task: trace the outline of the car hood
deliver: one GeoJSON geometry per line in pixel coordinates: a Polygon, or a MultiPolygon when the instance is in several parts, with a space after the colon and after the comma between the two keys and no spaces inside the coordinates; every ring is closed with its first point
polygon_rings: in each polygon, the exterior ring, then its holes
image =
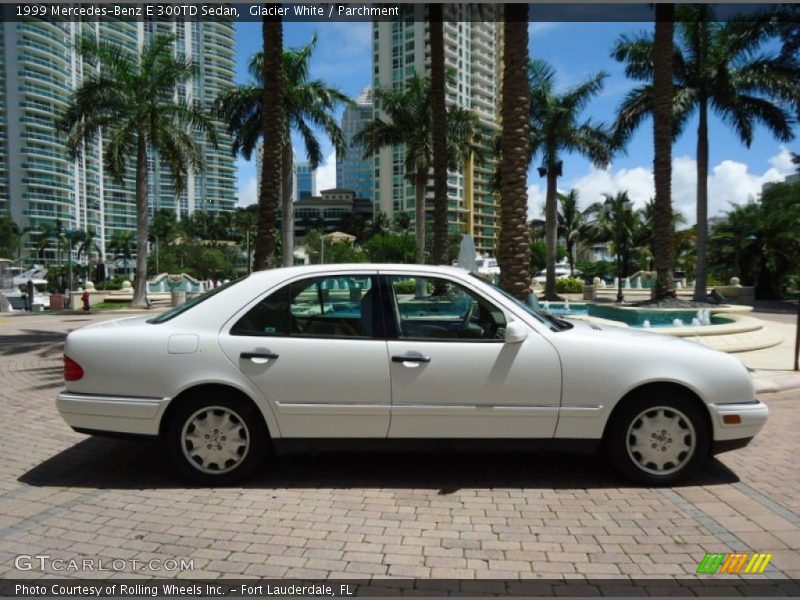
{"type": "Polygon", "coordinates": [[[692,341],[675,336],[658,333],[657,329],[644,330],[639,328],[619,327],[611,325],[601,325],[582,320],[564,319],[573,325],[572,329],[559,333],[566,333],[573,332],[578,335],[597,336],[605,342],[629,342],[653,344],[675,344],[687,346],[694,348],[706,348],[692,341]]]}

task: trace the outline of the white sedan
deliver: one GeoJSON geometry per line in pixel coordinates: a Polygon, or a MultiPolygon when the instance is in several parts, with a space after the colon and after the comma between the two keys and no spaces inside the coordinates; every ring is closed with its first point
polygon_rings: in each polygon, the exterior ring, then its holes
{"type": "Polygon", "coordinates": [[[745,446],[766,422],[767,407],[755,399],[752,381],[739,360],[695,343],[649,333],[562,320],[537,311],[477,277],[457,268],[416,265],[358,265],[296,267],[263,271],[222,287],[157,316],[139,316],[93,324],[68,334],[63,362],[66,387],[56,402],[62,416],[77,432],[136,435],[162,438],[177,467],[190,478],[208,484],[228,484],[252,473],[270,453],[325,448],[410,448],[431,440],[454,446],[481,441],[493,448],[553,446],[584,450],[602,449],[621,472],[640,482],[665,485],[679,480],[712,454],[745,446]]]}

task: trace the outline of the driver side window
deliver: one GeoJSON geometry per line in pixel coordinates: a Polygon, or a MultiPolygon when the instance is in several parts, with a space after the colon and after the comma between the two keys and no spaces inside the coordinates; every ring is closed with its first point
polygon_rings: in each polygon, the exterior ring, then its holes
{"type": "Polygon", "coordinates": [[[388,276],[389,287],[393,292],[393,305],[400,339],[434,340],[493,341],[503,341],[506,323],[503,312],[498,308],[463,286],[445,279],[426,277],[400,276],[388,276]]]}

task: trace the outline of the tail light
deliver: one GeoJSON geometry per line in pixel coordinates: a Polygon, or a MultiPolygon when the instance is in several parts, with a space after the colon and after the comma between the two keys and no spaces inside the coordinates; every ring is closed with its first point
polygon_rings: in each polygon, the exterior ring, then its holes
{"type": "Polygon", "coordinates": [[[64,377],[65,381],[76,381],[81,379],[84,374],[84,370],[77,362],[65,355],[63,356],[64,364],[64,377]]]}

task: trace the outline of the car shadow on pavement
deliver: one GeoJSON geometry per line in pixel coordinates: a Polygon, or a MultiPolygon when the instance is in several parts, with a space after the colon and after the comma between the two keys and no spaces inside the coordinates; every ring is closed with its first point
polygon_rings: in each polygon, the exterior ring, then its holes
{"type": "Polygon", "coordinates": [[[63,350],[63,344],[68,332],[56,332],[45,330],[24,329],[20,334],[4,335],[0,341],[0,356],[11,356],[30,353],[40,357],[47,357],[60,354],[63,350]]]}
{"type": "MultiPolygon", "coordinates": [[[[301,488],[408,488],[437,489],[442,496],[464,488],[509,488],[588,489],[630,487],[600,456],[525,452],[432,452],[380,452],[364,453],[342,452],[291,455],[274,457],[249,480],[239,486],[250,489],[301,488]]],[[[165,448],[157,442],[141,442],[96,437],[86,439],[43,462],[21,476],[18,481],[32,486],[113,489],[191,488],[170,466],[165,448]]],[[[711,459],[681,486],[725,485],[737,482],[739,478],[717,459],[711,459]]]]}

